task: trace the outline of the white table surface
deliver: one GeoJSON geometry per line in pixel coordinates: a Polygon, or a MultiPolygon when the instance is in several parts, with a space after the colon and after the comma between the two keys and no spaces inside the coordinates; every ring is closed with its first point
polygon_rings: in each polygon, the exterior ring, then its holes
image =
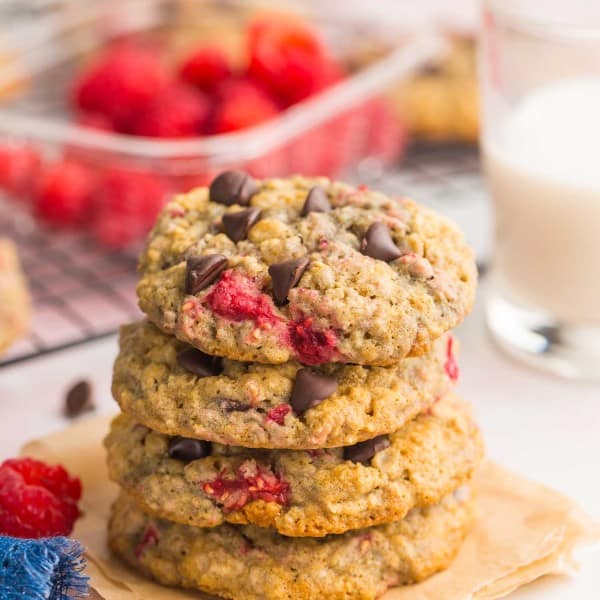
{"type": "MultiPolygon", "coordinates": [[[[484,328],[482,312],[483,289],[475,312],[460,329],[461,351],[460,361],[461,373],[460,392],[473,403],[486,438],[489,457],[572,496],[590,513],[600,521],[600,386],[566,381],[533,371],[498,353],[491,344],[484,328]]],[[[0,459],[16,454],[24,441],[64,427],[68,422],[60,414],[65,390],[77,379],[86,378],[93,382],[98,411],[108,413],[116,410],[110,395],[111,365],[116,353],[116,340],[114,336],[0,370],[0,459]]],[[[511,596],[517,600],[600,599],[600,550],[586,552],[582,571],[574,578],[552,577],[526,587],[511,596]]]]}

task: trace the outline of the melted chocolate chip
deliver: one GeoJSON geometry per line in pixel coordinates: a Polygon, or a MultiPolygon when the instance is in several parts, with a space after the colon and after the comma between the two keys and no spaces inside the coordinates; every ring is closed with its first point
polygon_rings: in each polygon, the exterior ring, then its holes
{"type": "Polygon", "coordinates": [[[251,228],[259,219],[262,211],[258,208],[254,207],[250,207],[240,211],[224,214],[222,218],[223,230],[232,241],[238,242],[246,238],[248,233],[251,228]]]}
{"type": "Polygon", "coordinates": [[[209,190],[210,201],[230,206],[235,204],[242,205],[248,205],[251,198],[259,189],[257,182],[244,172],[231,170],[220,174],[212,181],[209,190]]]}
{"type": "Polygon", "coordinates": [[[335,378],[317,373],[307,368],[301,368],[297,373],[290,399],[290,403],[296,415],[301,415],[309,409],[317,405],[326,398],[332,395],[337,390],[337,382],[335,378]]]}
{"type": "Polygon", "coordinates": [[[291,259],[270,265],[268,271],[272,279],[273,297],[275,301],[278,305],[284,305],[288,300],[288,295],[290,290],[297,284],[308,267],[309,261],[305,256],[299,258],[291,259]]]}
{"type": "Polygon", "coordinates": [[[211,444],[207,441],[177,436],[169,440],[168,453],[169,457],[186,462],[188,462],[202,458],[210,455],[211,451],[211,444]]]}
{"type": "Polygon", "coordinates": [[[222,372],[222,358],[206,354],[195,348],[187,348],[177,353],[177,361],[180,366],[199,377],[207,377],[217,375],[222,372]]]}
{"type": "Polygon", "coordinates": [[[70,418],[74,418],[86,412],[93,410],[95,406],[92,400],[92,391],[91,384],[85,380],[81,380],[71,387],[68,391],[65,398],[64,411],[65,415],[70,418]]]}
{"type": "Polygon", "coordinates": [[[225,412],[247,412],[251,407],[250,405],[234,399],[228,398],[218,398],[217,402],[220,408],[225,412]]]}
{"type": "Polygon", "coordinates": [[[186,294],[195,294],[215,282],[227,266],[228,260],[226,257],[220,254],[211,254],[209,255],[188,257],[186,263],[186,271],[185,290],[186,294]]]}
{"type": "Polygon", "coordinates": [[[343,456],[345,460],[349,460],[354,462],[367,463],[373,458],[375,454],[386,448],[391,444],[387,435],[381,435],[366,441],[344,448],[343,456]]]}
{"type": "Polygon", "coordinates": [[[319,186],[314,186],[309,192],[300,214],[302,217],[306,216],[311,212],[328,212],[332,209],[327,194],[323,188],[319,186]]]}
{"type": "Polygon", "coordinates": [[[396,246],[386,225],[382,223],[374,223],[368,229],[362,241],[360,249],[362,253],[373,258],[389,262],[398,258],[403,254],[397,246],[396,246]]]}

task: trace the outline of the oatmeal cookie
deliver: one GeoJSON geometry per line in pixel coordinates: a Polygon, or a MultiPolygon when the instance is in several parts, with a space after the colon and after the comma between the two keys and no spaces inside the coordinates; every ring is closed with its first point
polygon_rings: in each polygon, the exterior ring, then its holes
{"type": "Polygon", "coordinates": [[[319,178],[297,177],[256,181],[241,172],[229,171],[218,176],[208,188],[200,188],[175,198],[160,215],[140,260],[141,279],[137,288],[140,307],[158,327],[209,354],[244,361],[282,363],[294,360],[310,366],[334,362],[384,366],[395,365],[401,357],[426,353],[433,340],[460,323],[472,307],[476,283],[474,255],[461,234],[448,220],[406,198],[391,198],[377,192],[319,178]]]}

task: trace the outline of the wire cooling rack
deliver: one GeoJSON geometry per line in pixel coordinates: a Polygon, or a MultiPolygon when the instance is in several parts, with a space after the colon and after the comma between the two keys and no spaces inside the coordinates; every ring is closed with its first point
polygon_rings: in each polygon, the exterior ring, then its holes
{"type": "MultiPolygon", "coordinates": [[[[33,300],[33,313],[31,333],[13,345],[0,361],[0,367],[112,334],[120,324],[139,318],[140,314],[135,297],[136,259],[133,254],[108,253],[83,236],[41,229],[12,203],[0,198],[0,235],[13,239],[18,246],[23,267],[29,281],[33,300]]],[[[459,223],[481,259],[485,260],[489,228],[488,201],[482,183],[476,149],[457,146],[414,146],[397,169],[383,173],[378,172],[374,165],[367,163],[359,166],[355,179],[391,194],[409,196],[449,216],[459,223]]]]}

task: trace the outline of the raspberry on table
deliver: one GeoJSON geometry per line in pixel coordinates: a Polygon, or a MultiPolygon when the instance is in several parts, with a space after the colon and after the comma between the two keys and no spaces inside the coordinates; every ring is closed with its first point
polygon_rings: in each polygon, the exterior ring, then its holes
{"type": "Polygon", "coordinates": [[[72,92],[74,104],[81,110],[99,113],[111,119],[116,130],[126,129],[131,118],[148,103],[168,84],[169,78],[157,52],[148,48],[131,44],[118,44],[113,47],[83,72],[75,82],[72,92]]]}
{"type": "Polygon", "coordinates": [[[46,223],[56,226],[73,226],[83,223],[89,218],[94,187],[95,183],[94,178],[88,169],[75,162],[64,161],[50,166],[43,172],[35,198],[35,212],[46,223]]]}
{"type": "Polygon", "coordinates": [[[41,166],[41,158],[38,152],[30,146],[13,144],[7,143],[3,143],[0,147],[0,187],[9,193],[17,195],[26,194],[31,188],[32,184],[35,180],[38,172],[41,166]]]}
{"type": "Polygon", "coordinates": [[[199,88],[204,91],[209,93],[214,91],[218,84],[228,79],[232,76],[232,69],[227,58],[221,49],[215,46],[209,45],[202,45],[195,48],[181,65],[179,69],[179,75],[182,80],[199,88]]]}
{"type": "Polygon", "coordinates": [[[196,137],[201,134],[210,114],[210,103],[203,93],[185,84],[177,83],[165,88],[139,113],[132,127],[132,133],[141,136],[161,138],[175,138],[196,137]]]}
{"type": "Polygon", "coordinates": [[[0,534],[25,538],[47,537],[70,534],[76,520],[80,515],[77,504],[81,496],[81,484],[78,478],[70,476],[61,465],[51,466],[31,458],[8,459],[0,465],[0,534]]]}

